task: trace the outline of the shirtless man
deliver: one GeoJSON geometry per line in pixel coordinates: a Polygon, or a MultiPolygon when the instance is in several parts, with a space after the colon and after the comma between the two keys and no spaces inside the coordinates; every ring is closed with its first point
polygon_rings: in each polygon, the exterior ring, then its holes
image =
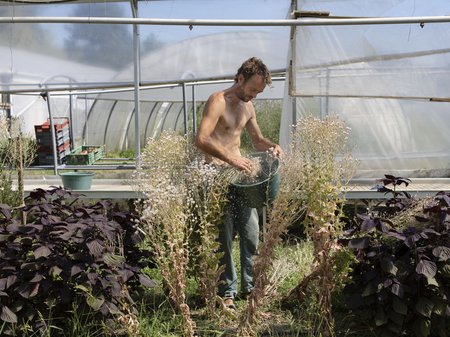
{"type": "MultiPolygon", "coordinates": [[[[196,138],[196,144],[205,154],[207,161],[221,165],[225,163],[250,173],[252,172],[252,161],[242,156],[240,152],[241,136],[243,129],[247,128],[254,147],[258,151],[271,151],[278,156],[282,156],[283,152],[279,146],[263,136],[256,120],[255,110],[252,101],[266,86],[271,84],[271,78],[268,69],[260,59],[253,57],[243,63],[237,72],[234,83],[230,88],[212,94],[207,101],[196,138]]],[[[257,210],[243,205],[230,194],[230,201],[227,207],[226,222],[219,227],[219,239],[221,250],[224,254],[222,260],[225,270],[221,276],[221,283],[219,287],[219,295],[225,299],[225,305],[234,309],[234,300],[237,294],[237,277],[232,256],[233,229],[236,228],[240,238],[241,286],[241,292],[245,295],[251,292],[253,287],[252,271],[253,267],[253,258],[256,253],[259,237],[259,227],[257,210]]]]}

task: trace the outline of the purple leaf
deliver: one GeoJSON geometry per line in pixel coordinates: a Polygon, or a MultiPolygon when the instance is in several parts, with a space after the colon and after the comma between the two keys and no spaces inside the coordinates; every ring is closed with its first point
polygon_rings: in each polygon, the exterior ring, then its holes
{"type": "Polygon", "coordinates": [[[3,306],[1,311],[0,318],[2,320],[5,322],[12,323],[17,323],[17,317],[15,313],[11,311],[11,309],[6,306],[3,306]]]}
{"type": "Polygon", "coordinates": [[[49,196],[47,192],[43,189],[42,188],[38,188],[30,192],[29,197],[30,199],[39,200],[43,199],[47,200],[49,196]]]}
{"type": "Polygon", "coordinates": [[[427,228],[423,230],[423,233],[433,234],[437,236],[440,236],[441,234],[433,229],[431,228],[427,228]]]}
{"type": "Polygon", "coordinates": [[[406,178],[397,177],[396,180],[395,184],[398,185],[404,184],[406,188],[408,186],[411,181],[410,179],[406,178]]]}
{"type": "Polygon", "coordinates": [[[122,282],[126,283],[134,274],[132,271],[125,269],[120,271],[119,272],[120,277],[122,281],[122,282]]]}
{"type": "Polygon", "coordinates": [[[390,258],[382,258],[380,262],[380,266],[384,271],[393,275],[396,275],[398,270],[398,269],[390,258]]]}
{"type": "Polygon", "coordinates": [[[94,285],[99,278],[99,275],[96,273],[88,273],[87,276],[90,283],[90,284],[94,285]]]}
{"type": "Polygon", "coordinates": [[[37,273],[36,273],[34,277],[28,282],[37,283],[35,282],[40,282],[43,278],[41,274],[37,273]]]}
{"type": "Polygon", "coordinates": [[[51,214],[53,210],[53,209],[52,205],[44,203],[45,204],[41,204],[40,207],[42,211],[48,214],[51,214]]]}
{"type": "Polygon", "coordinates": [[[83,271],[83,269],[81,265],[77,264],[77,265],[72,266],[71,271],[71,275],[72,277],[78,274],[83,271]]]}
{"type": "Polygon", "coordinates": [[[450,257],[450,248],[442,246],[436,246],[432,251],[433,255],[439,259],[439,261],[447,261],[450,257]]]}
{"type": "Polygon", "coordinates": [[[67,241],[73,236],[74,232],[73,232],[69,230],[70,231],[65,232],[65,233],[60,235],[59,238],[65,241],[67,241]]]}
{"type": "Polygon", "coordinates": [[[108,308],[109,313],[113,314],[114,315],[118,314],[122,314],[120,310],[115,304],[110,302],[107,302],[105,303],[107,308],[108,308]]]}
{"type": "Polygon", "coordinates": [[[142,285],[146,287],[152,288],[156,286],[156,283],[148,277],[145,275],[139,274],[138,276],[141,284],[142,285]]]}
{"type": "Polygon", "coordinates": [[[413,199],[412,198],[411,194],[405,191],[400,192],[407,198],[409,199],[413,199]]]}
{"type": "Polygon", "coordinates": [[[385,234],[388,236],[393,237],[398,239],[402,241],[404,241],[406,237],[402,234],[395,231],[390,231],[385,234]]]}
{"type": "Polygon", "coordinates": [[[377,223],[375,219],[369,218],[363,221],[361,225],[361,232],[368,232],[375,227],[377,223]]]}
{"type": "Polygon", "coordinates": [[[394,283],[391,288],[391,292],[396,295],[400,298],[403,298],[405,289],[404,290],[404,286],[398,283],[394,283]]]}
{"type": "Polygon", "coordinates": [[[41,257],[48,257],[52,253],[51,249],[47,246],[41,246],[34,251],[34,255],[36,259],[40,258],[41,257]]]}
{"type": "Polygon", "coordinates": [[[358,249],[363,249],[368,247],[369,245],[369,238],[365,237],[361,237],[363,238],[356,238],[349,240],[348,246],[349,248],[358,249]]]}
{"type": "Polygon", "coordinates": [[[39,286],[40,288],[40,283],[36,283],[33,285],[34,284],[29,285],[32,287],[30,292],[29,295],[30,298],[36,296],[38,294],[39,286]]]}
{"type": "Polygon", "coordinates": [[[62,269],[57,266],[52,266],[49,270],[49,275],[53,276],[57,276],[61,274],[62,270],[62,269]]]}
{"type": "Polygon", "coordinates": [[[416,272],[423,275],[428,278],[432,278],[436,275],[437,269],[437,267],[435,263],[431,261],[427,260],[420,260],[416,267],[416,272]]]}
{"type": "Polygon", "coordinates": [[[10,220],[12,216],[11,210],[9,206],[5,204],[0,204],[0,213],[7,219],[5,220],[10,220]]]}
{"type": "Polygon", "coordinates": [[[98,257],[103,253],[104,247],[100,242],[99,240],[93,240],[86,243],[86,244],[90,252],[93,256],[98,257]]]}
{"type": "Polygon", "coordinates": [[[7,289],[12,285],[16,283],[17,279],[18,279],[16,275],[11,275],[7,277],[6,289],[7,289]]]}
{"type": "Polygon", "coordinates": [[[14,234],[19,231],[20,227],[20,224],[16,223],[10,223],[6,228],[7,232],[11,234],[14,234]]]}

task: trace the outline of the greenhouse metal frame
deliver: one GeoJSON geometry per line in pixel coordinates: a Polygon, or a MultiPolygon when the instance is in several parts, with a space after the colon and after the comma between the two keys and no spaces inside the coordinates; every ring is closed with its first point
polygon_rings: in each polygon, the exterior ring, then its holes
{"type": "MultiPolygon", "coordinates": [[[[448,24],[450,20],[450,15],[443,15],[388,17],[365,17],[338,15],[333,16],[323,11],[320,7],[321,2],[317,5],[307,1],[298,3],[294,0],[290,5],[290,19],[269,20],[205,19],[186,19],[140,18],[138,14],[139,5],[138,1],[131,1],[130,6],[133,18],[105,17],[32,17],[22,16],[0,17],[0,24],[11,24],[15,25],[35,23],[55,24],[60,23],[100,25],[131,25],[133,29],[133,77],[131,81],[104,82],[86,85],[78,85],[70,81],[51,84],[46,84],[40,88],[22,87],[18,89],[2,84],[2,93],[18,95],[41,94],[47,98],[48,113],[52,118],[52,109],[50,103],[54,97],[66,96],[70,97],[77,96],[93,99],[98,95],[111,95],[132,90],[134,106],[133,111],[134,126],[135,130],[142,130],[140,118],[140,108],[142,101],[142,90],[155,92],[159,89],[180,87],[182,99],[177,104],[177,112],[179,119],[183,111],[183,126],[186,133],[188,125],[188,112],[191,108],[195,113],[196,102],[206,100],[203,95],[196,96],[196,85],[219,84],[227,84],[232,80],[233,76],[231,72],[209,77],[179,78],[149,81],[141,78],[142,59],[140,53],[140,28],[146,26],[182,26],[191,30],[200,27],[291,27],[291,37],[295,35],[297,27],[351,27],[385,25],[414,25],[422,27],[429,25],[448,24]],[[192,88],[190,99],[187,90],[188,86],[192,88]],[[308,6],[302,7],[305,2],[308,6]]],[[[358,98],[357,94],[338,94],[326,92],[319,92],[324,88],[314,89],[318,77],[315,72],[310,79],[306,76],[295,78],[298,74],[296,67],[302,67],[301,71],[306,71],[308,67],[303,64],[297,65],[298,42],[292,37],[290,56],[286,55],[286,75],[289,88],[285,89],[283,115],[285,128],[294,123],[298,116],[299,103],[297,98],[323,97],[327,100],[338,97],[358,98]],[[311,91],[306,90],[302,92],[305,86],[295,87],[295,83],[310,83],[306,81],[311,80],[311,91]]],[[[136,167],[139,167],[139,152],[142,145],[140,132],[135,132],[136,167]]],[[[440,102],[446,105],[450,100],[448,96],[428,97],[429,102],[440,102]]],[[[405,95],[399,99],[412,100],[423,99],[423,97],[405,95]]],[[[366,98],[393,98],[380,95],[361,95],[366,98]]],[[[277,75],[282,73],[285,69],[279,68],[272,71],[277,75]]],[[[280,139],[281,144],[288,144],[289,138],[280,139]]],[[[8,5],[20,2],[2,1],[0,3],[8,5]]],[[[289,132],[282,132],[282,137],[288,137],[289,132]]],[[[443,141],[448,141],[449,136],[445,136],[443,141]]],[[[127,130],[132,122],[129,118],[127,130]]],[[[58,166],[55,160],[55,174],[58,166]]],[[[448,53],[444,47],[442,53],[448,53]]],[[[157,102],[152,109],[157,109],[157,102]]],[[[72,105],[72,98],[70,98],[70,108],[72,105]]],[[[283,77],[276,77],[281,81],[283,77]]],[[[82,134],[87,134],[85,129],[82,134]]],[[[327,105],[322,102],[318,104],[327,105]]]]}

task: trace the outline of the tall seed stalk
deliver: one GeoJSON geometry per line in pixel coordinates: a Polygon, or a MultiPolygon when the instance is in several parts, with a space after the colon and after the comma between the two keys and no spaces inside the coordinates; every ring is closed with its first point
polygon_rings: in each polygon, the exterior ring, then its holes
{"type": "Polygon", "coordinates": [[[301,156],[304,163],[301,168],[304,179],[302,187],[298,192],[298,196],[306,207],[306,217],[304,223],[306,234],[313,240],[315,260],[315,268],[298,286],[292,290],[290,294],[304,293],[309,282],[317,282],[317,295],[320,314],[324,319],[320,329],[324,337],[333,334],[333,325],[331,294],[335,287],[335,283],[333,279],[333,258],[340,248],[336,241],[342,229],[342,207],[345,201],[345,197],[342,193],[343,188],[354,174],[357,163],[346,149],[349,131],[344,122],[336,117],[329,116],[322,120],[315,118],[308,118],[303,120],[297,125],[293,140],[293,146],[299,149],[297,153],[301,156]]]}
{"type": "Polygon", "coordinates": [[[223,220],[225,204],[227,200],[228,182],[228,176],[225,170],[220,170],[214,166],[206,163],[200,160],[195,160],[188,166],[186,182],[188,187],[189,205],[188,213],[191,226],[195,229],[197,240],[193,240],[195,246],[193,255],[194,273],[198,281],[198,292],[206,306],[206,312],[208,317],[213,318],[217,316],[216,310],[221,300],[217,295],[217,289],[221,274],[224,268],[220,264],[222,254],[219,253],[218,232],[218,225],[223,220]]]}
{"type": "Polygon", "coordinates": [[[217,291],[219,279],[222,269],[219,264],[221,256],[218,252],[219,245],[217,241],[218,225],[222,219],[227,196],[228,181],[226,172],[206,163],[190,140],[191,135],[183,136],[165,130],[158,139],[149,139],[141,158],[142,168],[136,172],[132,183],[137,190],[145,194],[146,198],[140,202],[142,224],[154,251],[154,257],[169,292],[170,297],[183,316],[183,336],[192,336],[195,331],[195,323],[191,317],[190,309],[186,301],[186,284],[188,275],[193,273],[198,281],[199,293],[206,305],[206,310],[209,317],[216,317],[217,291]]]}
{"type": "Polygon", "coordinates": [[[313,271],[312,274],[317,275],[323,288],[319,295],[322,312],[327,315],[327,323],[331,323],[331,304],[330,299],[332,284],[330,260],[331,250],[335,248],[334,241],[336,234],[340,227],[339,212],[341,203],[340,190],[353,173],[355,167],[354,162],[349,155],[343,155],[348,136],[348,131],[344,123],[333,117],[329,117],[323,120],[310,117],[299,121],[293,128],[291,144],[280,169],[281,180],[279,192],[273,204],[268,207],[268,224],[254,264],[254,288],[240,319],[239,331],[242,336],[255,336],[255,327],[258,322],[258,309],[267,298],[267,290],[270,285],[270,272],[275,256],[275,247],[281,243],[281,235],[287,231],[287,227],[302,215],[306,213],[306,232],[313,241],[316,260],[315,267],[321,272],[313,271]]]}
{"type": "MultiPolygon", "coordinates": [[[[23,134],[19,118],[14,118],[8,121],[5,117],[0,117],[0,166],[8,166],[16,171],[17,179],[17,192],[19,200],[18,205],[11,205],[21,207],[25,205],[24,185],[25,173],[25,169],[30,166],[36,157],[37,147],[36,140],[23,134]]],[[[22,212],[22,223],[26,224],[26,216],[25,212],[22,212]]]]}
{"type": "Polygon", "coordinates": [[[185,213],[186,195],[187,195],[183,179],[185,171],[185,165],[189,156],[187,149],[187,138],[171,132],[162,134],[158,139],[150,139],[141,156],[142,168],[136,172],[133,182],[137,190],[145,194],[147,198],[140,202],[141,216],[141,223],[153,250],[154,258],[162,276],[170,298],[182,316],[182,334],[186,337],[194,336],[196,326],[191,316],[190,308],[186,302],[186,289],[189,254],[188,244],[192,229],[188,224],[187,217],[185,213]]]}

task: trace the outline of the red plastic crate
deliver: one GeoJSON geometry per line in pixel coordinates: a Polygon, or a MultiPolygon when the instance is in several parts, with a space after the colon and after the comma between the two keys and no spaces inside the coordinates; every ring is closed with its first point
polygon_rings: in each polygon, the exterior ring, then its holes
{"type": "MultiPolygon", "coordinates": [[[[54,123],[55,131],[60,131],[62,130],[69,125],[69,118],[67,117],[53,117],[54,123]]],[[[40,125],[35,125],[35,130],[36,134],[44,132],[50,132],[50,119],[47,119],[47,120],[44,124],[40,125]]]]}

